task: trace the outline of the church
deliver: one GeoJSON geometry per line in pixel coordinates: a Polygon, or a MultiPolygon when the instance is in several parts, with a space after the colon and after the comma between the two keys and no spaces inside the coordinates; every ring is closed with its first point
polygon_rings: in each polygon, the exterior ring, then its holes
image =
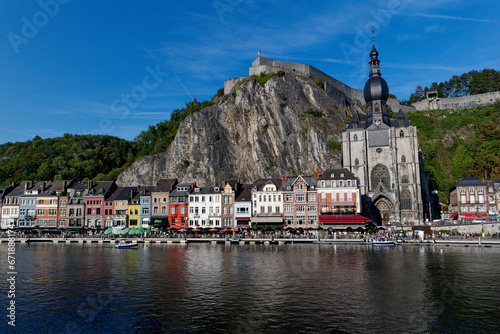
{"type": "Polygon", "coordinates": [[[363,92],[366,105],[366,115],[362,117],[354,113],[342,136],[342,166],[349,170],[358,178],[359,182],[363,214],[369,216],[380,225],[406,226],[411,225],[417,225],[422,222],[425,212],[429,212],[428,201],[428,189],[422,154],[417,139],[417,129],[400,109],[394,120],[389,117],[387,102],[389,95],[388,83],[381,77],[379,55],[373,42],[369,63],[370,73],[363,92]]]}

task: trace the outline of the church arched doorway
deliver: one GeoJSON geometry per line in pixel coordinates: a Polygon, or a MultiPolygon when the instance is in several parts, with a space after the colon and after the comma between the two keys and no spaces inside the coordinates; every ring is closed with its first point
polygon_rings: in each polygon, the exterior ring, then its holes
{"type": "Polygon", "coordinates": [[[380,225],[384,225],[388,223],[389,223],[392,212],[393,212],[392,207],[393,207],[391,202],[386,198],[382,197],[378,199],[373,203],[372,212],[374,212],[377,220],[377,224],[380,225]]]}

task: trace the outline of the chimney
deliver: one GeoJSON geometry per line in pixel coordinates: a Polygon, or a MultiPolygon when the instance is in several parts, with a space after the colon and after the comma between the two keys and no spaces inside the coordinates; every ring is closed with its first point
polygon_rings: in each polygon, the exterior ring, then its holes
{"type": "Polygon", "coordinates": [[[133,197],[133,189],[131,189],[130,192],[130,199],[134,198],[133,197]]]}
{"type": "Polygon", "coordinates": [[[319,178],[320,176],[320,172],[318,168],[317,171],[314,172],[314,176],[315,178],[319,178]]]}
{"type": "Polygon", "coordinates": [[[26,181],[25,186],[25,190],[28,190],[29,188],[29,181],[26,181]]]}
{"type": "Polygon", "coordinates": [[[42,181],[41,188],[41,192],[42,194],[45,190],[45,181],[42,181]]]}
{"type": "Polygon", "coordinates": [[[66,181],[63,181],[62,184],[62,192],[66,192],[66,181]]]}
{"type": "Polygon", "coordinates": [[[93,185],[93,181],[91,180],[89,180],[88,183],[88,189],[90,190],[91,189],[93,185]]]}

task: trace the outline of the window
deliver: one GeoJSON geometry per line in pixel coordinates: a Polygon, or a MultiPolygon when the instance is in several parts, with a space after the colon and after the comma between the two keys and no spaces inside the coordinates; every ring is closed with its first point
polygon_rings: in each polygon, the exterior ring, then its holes
{"type": "Polygon", "coordinates": [[[98,208],[96,210],[96,215],[100,215],[101,214],[101,210],[102,209],[98,208]]]}
{"type": "Polygon", "coordinates": [[[401,210],[411,210],[412,208],[411,197],[410,193],[406,190],[402,192],[401,197],[401,210]]]}
{"type": "Polygon", "coordinates": [[[305,194],[297,194],[296,197],[296,201],[299,202],[304,202],[305,200],[305,194]]]}
{"type": "Polygon", "coordinates": [[[65,200],[61,200],[60,203],[61,208],[62,207],[66,207],[66,205],[67,201],[65,200]]]}
{"type": "Polygon", "coordinates": [[[162,214],[166,214],[166,213],[167,209],[166,211],[166,206],[162,206],[161,211],[162,214]]]}
{"type": "Polygon", "coordinates": [[[148,208],[143,208],[142,210],[142,214],[145,215],[149,215],[150,213],[150,209],[148,208]]]}
{"type": "Polygon", "coordinates": [[[378,165],[373,169],[372,174],[372,189],[376,189],[379,184],[383,184],[388,190],[390,186],[390,182],[389,173],[386,167],[382,165],[378,165]]]}
{"type": "Polygon", "coordinates": [[[299,212],[305,212],[305,205],[296,205],[296,211],[299,212]]]}
{"type": "Polygon", "coordinates": [[[313,194],[308,194],[308,201],[311,202],[315,202],[316,200],[316,194],[312,193],[313,194]]]}
{"type": "Polygon", "coordinates": [[[158,206],[154,206],[153,209],[153,213],[157,214],[158,212],[158,206]]]}
{"type": "Polygon", "coordinates": [[[260,213],[265,213],[265,208],[266,207],[262,206],[260,208],[260,213]]]}
{"type": "MultiPolygon", "coordinates": [[[[353,139],[355,141],[359,140],[358,139],[358,138],[357,134],[354,134],[353,139]]],[[[357,126],[357,123],[356,124],[357,126]]]]}
{"type": "Polygon", "coordinates": [[[303,188],[303,184],[297,184],[296,189],[298,190],[302,190],[303,188]]]}
{"type": "Polygon", "coordinates": [[[285,197],[285,202],[292,202],[293,200],[293,195],[291,194],[286,194],[285,197]]]}
{"type": "Polygon", "coordinates": [[[355,160],[355,164],[356,166],[359,165],[359,160],[357,157],[355,160]]]}
{"type": "MultiPolygon", "coordinates": [[[[404,132],[402,129],[400,132],[400,137],[404,137],[404,132]]],[[[400,123],[404,123],[404,120],[400,118],[399,121],[400,123]]]]}
{"type": "Polygon", "coordinates": [[[285,205],[285,212],[293,212],[293,206],[291,205],[285,205]]]}
{"type": "Polygon", "coordinates": [[[404,154],[401,158],[401,161],[402,163],[406,163],[406,158],[404,154]]]}
{"type": "Polygon", "coordinates": [[[180,207],[180,214],[186,214],[186,207],[180,207]]]}
{"type": "Polygon", "coordinates": [[[314,205],[308,205],[308,212],[315,212],[316,210],[316,206],[314,205]]]}
{"type": "Polygon", "coordinates": [[[275,207],[275,212],[278,213],[280,213],[280,207],[278,206],[275,207]]]}
{"type": "Polygon", "coordinates": [[[66,214],[66,209],[61,209],[60,212],[60,216],[65,216],[66,214]]]}
{"type": "Polygon", "coordinates": [[[176,214],[176,207],[171,207],[170,210],[171,215],[172,214],[176,214]]]}
{"type": "Polygon", "coordinates": [[[403,175],[402,179],[402,183],[405,184],[409,183],[408,182],[408,178],[407,175],[403,175]]]}

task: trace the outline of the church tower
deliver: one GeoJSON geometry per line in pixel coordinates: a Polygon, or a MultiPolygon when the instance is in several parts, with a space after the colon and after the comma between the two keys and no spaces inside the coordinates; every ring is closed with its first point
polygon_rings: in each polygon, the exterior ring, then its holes
{"type": "Polygon", "coordinates": [[[379,54],[373,43],[369,64],[370,70],[369,77],[364,87],[364,98],[367,105],[365,110],[366,116],[354,115],[348,124],[343,135],[342,147],[343,155],[342,164],[359,179],[363,213],[376,221],[380,225],[390,223],[395,226],[419,224],[422,220],[424,211],[423,196],[422,190],[427,191],[423,161],[417,139],[417,129],[400,109],[395,119],[390,119],[387,103],[389,95],[389,88],[380,71],[379,54]]]}

